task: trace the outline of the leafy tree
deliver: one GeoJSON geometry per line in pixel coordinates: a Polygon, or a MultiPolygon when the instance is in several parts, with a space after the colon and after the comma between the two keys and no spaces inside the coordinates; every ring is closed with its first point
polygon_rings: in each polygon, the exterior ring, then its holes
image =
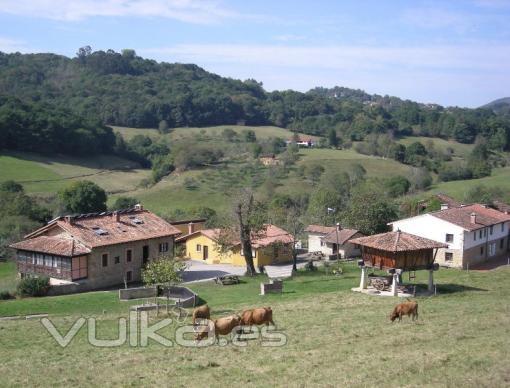
{"type": "Polygon", "coordinates": [[[139,203],[138,199],[137,199],[133,197],[127,197],[121,196],[119,197],[118,197],[110,208],[110,210],[114,210],[129,209],[134,207],[135,205],[139,203]]]}
{"type": "Polygon", "coordinates": [[[244,140],[247,142],[253,143],[256,142],[257,139],[254,131],[252,130],[244,130],[243,132],[244,140]]]}
{"type": "Polygon", "coordinates": [[[433,181],[431,174],[424,168],[413,168],[409,180],[411,183],[411,188],[414,190],[424,190],[431,186],[433,181]]]}
{"type": "Polygon", "coordinates": [[[159,123],[158,127],[158,131],[162,134],[165,134],[169,132],[169,125],[167,121],[165,120],[161,120],[159,123]]]}
{"type": "Polygon", "coordinates": [[[24,192],[23,186],[17,182],[13,180],[6,180],[8,181],[1,182],[0,185],[0,191],[12,193],[20,193],[24,192]]]}
{"type": "Polygon", "coordinates": [[[72,183],[67,187],[61,190],[58,195],[65,209],[72,213],[84,213],[101,212],[106,210],[106,206],[107,196],[105,191],[96,184],[90,181],[85,180],[83,181],[76,181],[72,183]]]}
{"type": "Polygon", "coordinates": [[[178,260],[171,256],[167,255],[165,256],[160,256],[156,259],[148,263],[142,270],[142,280],[146,285],[150,286],[162,284],[163,285],[171,285],[182,281],[182,273],[186,268],[186,263],[178,260]]]}
{"type": "Polygon", "coordinates": [[[323,174],[325,170],[323,166],[321,164],[317,163],[312,163],[305,166],[305,174],[310,181],[314,184],[318,183],[322,174],[323,174]]]}
{"type": "Polygon", "coordinates": [[[327,136],[330,147],[337,148],[339,145],[339,138],[338,138],[336,130],[332,128],[331,127],[328,131],[327,136]]]}
{"type": "Polygon", "coordinates": [[[404,177],[399,175],[400,176],[395,176],[390,178],[385,182],[385,186],[387,190],[388,195],[392,198],[404,195],[410,190],[411,184],[408,179],[404,177]]]}
{"type": "Polygon", "coordinates": [[[368,235],[385,232],[389,229],[387,224],[397,218],[397,211],[395,205],[378,190],[377,186],[365,185],[367,184],[356,187],[353,192],[347,208],[342,214],[342,218],[346,224],[359,230],[368,235]]]}

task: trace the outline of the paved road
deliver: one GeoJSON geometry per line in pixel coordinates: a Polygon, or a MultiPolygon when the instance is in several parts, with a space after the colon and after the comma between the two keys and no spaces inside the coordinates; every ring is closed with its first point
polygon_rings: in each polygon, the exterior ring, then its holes
{"type": "MultiPolygon", "coordinates": [[[[194,282],[211,280],[219,276],[228,275],[234,275],[243,276],[246,270],[245,266],[235,266],[228,264],[208,264],[198,260],[188,260],[188,267],[183,274],[183,282],[194,282]]],[[[307,262],[301,259],[298,263],[298,268],[302,268],[307,262]]],[[[291,265],[288,263],[284,265],[291,265]]]]}

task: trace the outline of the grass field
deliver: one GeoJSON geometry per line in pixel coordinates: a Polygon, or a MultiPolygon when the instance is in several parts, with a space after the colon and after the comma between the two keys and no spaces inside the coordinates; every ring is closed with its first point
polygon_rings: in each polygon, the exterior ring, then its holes
{"type": "MultiPolygon", "coordinates": [[[[192,137],[202,133],[209,136],[220,138],[223,130],[228,128],[233,130],[239,134],[247,130],[254,130],[258,139],[266,139],[272,137],[279,137],[285,139],[290,139],[294,133],[289,130],[284,128],[273,126],[258,126],[254,127],[235,125],[220,125],[222,126],[200,127],[184,127],[172,129],[168,135],[163,135],[172,141],[192,137]]],[[[156,129],[140,128],[135,128],[112,126],[113,130],[119,132],[124,138],[129,140],[136,135],[145,135],[154,138],[162,136],[156,129]]],[[[301,135],[308,138],[318,139],[316,136],[308,135],[301,135]]]]}
{"type": "Polygon", "coordinates": [[[26,191],[30,193],[52,193],[67,185],[70,181],[84,179],[93,181],[109,192],[116,193],[134,189],[142,179],[150,176],[150,171],[141,169],[134,163],[124,159],[113,156],[99,155],[89,159],[58,155],[42,156],[37,154],[17,152],[0,153],[0,182],[13,179],[23,184],[26,191]]]}
{"type": "Polygon", "coordinates": [[[406,146],[407,146],[414,142],[420,142],[426,146],[431,141],[435,148],[444,152],[449,148],[453,149],[454,153],[454,156],[463,157],[467,156],[471,152],[474,147],[474,144],[465,144],[457,142],[453,140],[447,140],[438,138],[434,138],[419,136],[409,136],[401,138],[398,142],[406,146]]]}
{"type": "MultiPolygon", "coordinates": [[[[427,298],[418,298],[420,319],[416,322],[389,323],[388,315],[397,299],[375,297],[354,293],[349,290],[358,282],[358,270],[351,265],[346,265],[346,275],[340,278],[320,272],[315,274],[301,273],[293,279],[285,282],[284,295],[258,296],[258,284],[261,279],[247,279],[239,285],[223,287],[208,283],[191,285],[211,307],[214,317],[231,314],[252,306],[271,305],[278,331],[286,335],[287,343],[281,347],[264,347],[259,340],[249,340],[244,348],[232,345],[192,348],[176,345],[167,348],[150,340],[148,346],[101,348],[90,345],[87,340],[87,330],[84,326],[68,347],[62,349],[37,321],[0,321],[0,371],[3,385],[87,385],[118,385],[143,386],[159,384],[179,386],[229,386],[241,384],[252,386],[408,386],[436,386],[491,387],[508,386],[510,379],[508,364],[510,344],[510,305],[506,302],[510,296],[510,268],[503,268],[488,272],[441,270],[436,273],[439,296],[427,298]]],[[[97,318],[99,338],[118,338],[117,318],[127,316],[128,304],[118,302],[116,292],[98,292],[69,296],[0,302],[0,315],[46,312],[63,335],[70,328],[75,318],[82,316],[97,318]]],[[[157,332],[172,340],[178,322],[157,332]]],[[[417,282],[424,283],[427,275],[419,272],[417,282]]],[[[163,319],[152,316],[151,323],[163,319]]]]}

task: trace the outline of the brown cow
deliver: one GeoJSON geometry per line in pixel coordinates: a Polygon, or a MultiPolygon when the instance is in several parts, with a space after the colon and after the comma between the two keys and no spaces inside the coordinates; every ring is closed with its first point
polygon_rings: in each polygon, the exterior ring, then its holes
{"type": "Polygon", "coordinates": [[[390,318],[392,322],[397,318],[401,321],[402,320],[402,316],[406,315],[408,316],[412,316],[412,320],[418,319],[418,305],[416,301],[406,301],[406,302],[396,305],[391,313],[390,318]]]}
{"type": "Polygon", "coordinates": [[[261,325],[265,323],[267,326],[271,323],[274,327],[275,325],[272,318],[272,311],[271,307],[264,307],[258,308],[243,311],[241,315],[241,319],[242,325],[250,326],[253,325],[261,325]]]}
{"type": "Polygon", "coordinates": [[[209,323],[205,329],[199,332],[195,335],[195,339],[198,341],[208,336],[209,331],[214,327],[214,332],[217,341],[219,335],[226,335],[232,332],[233,329],[241,325],[241,317],[238,315],[233,315],[231,316],[219,318],[213,321],[209,321],[209,323]]]}
{"type": "Polygon", "coordinates": [[[210,319],[210,311],[209,306],[206,304],[199,307],[195,308],[192,314],[192,324],[194,325],[196,324],[196,320],[200,318],[203,319],[210,319]]]}

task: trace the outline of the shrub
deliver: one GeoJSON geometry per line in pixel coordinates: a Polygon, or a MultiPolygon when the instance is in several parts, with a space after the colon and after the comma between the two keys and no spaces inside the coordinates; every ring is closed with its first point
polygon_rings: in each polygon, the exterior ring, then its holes
{"type": "Polygon", "coordinates": [[[18,295],[23,296],[34,296],[32,297],[42,296],[46,295],[50,287],[49,282],[49,277],[33,277],[29,276],[31,277],[26,277],[19,282],[17,286],[17,291],[18,295]]]}
{"type": "Polygon", "coordinates": [[[13,295],[8,291],[0,291],[0,300],[5,300],[12,299],[13,297],[13,295]]]}

